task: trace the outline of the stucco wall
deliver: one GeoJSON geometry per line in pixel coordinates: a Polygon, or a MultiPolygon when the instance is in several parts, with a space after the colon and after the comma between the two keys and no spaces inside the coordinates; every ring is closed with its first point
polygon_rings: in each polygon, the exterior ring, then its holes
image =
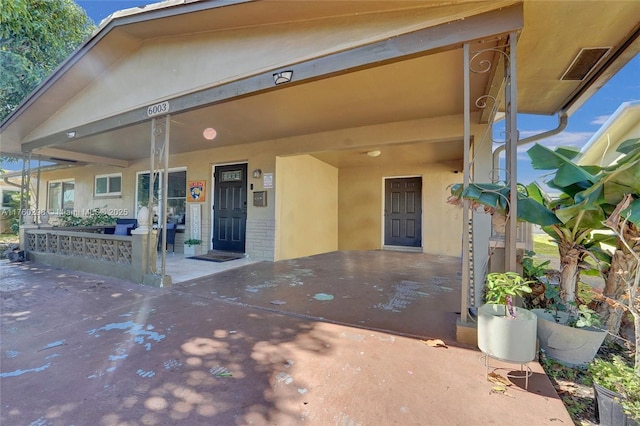
{"type": "Polygon", "coordinates": [[[462,212],[459,208],[446,204],[449,193],[447,186],[461,181],[463,175],[454,173],[456,166],[451,164],[433,163],[418,167],[391,166],[387,167],[362,167],[341,169],[339,175],[339,250],[363,250],[382,249],[383,242],[384,178],[415,176],[422,176],[423,250],[426,253],[455,256],[461,256],[461,240],[462,212]]]}
{"type": "Polygon", "coordinates": [[[277,194],[276,207],[276,252],[275,260],[289,259],[338,250],[338,169],[307,155],[291,157],[278,157],[276,163],[276,190],[277,194]]]}
{"type": "MultiPolygon", "coordinates": [[[[246,162],[248,167],[247,222],[252,229],[272,229],[274,225],[275,197],[275,188],[263,188],[263,178],[255,179],[250,176],[253,169],[261,169],[263,173],[275,173],[275,157],[272,149],[253,149],[246,146],[241,146],[212,149],[170,156],[169,169],[187,169],[187,180],[206,180],[206,199],[201,205],[201,237],[203,241],[202,252],[211,248],[211,220],[213,193],[213,168],[217,165],[246,162]],[[252,202],[252,191],[266,190],[269,202],[266,207],[253,207],[252,202]]],[[[65,169],[43,173],[41,177],[39,208],[44,209],[47,205],[48,182],[73,178],[75,182],[75,208],[77,214],[84,215],[88,209],[99,208],[111,212],[117,212],[119,217],[136,217],[135,194],[137,172],[150,170],[149,159],[134,162],[129,168],[122,168],[97,165],[65,169]],[[94,176],[111,173],[122,173],[122,195],[115,197],[94,197],[94,176]]],[[[260,260],[274,260],[273,231],[269,231],[267,236],[258,240],[254,238],[248,241],[246,252],[250,257],[260,260]]],[[[189,203],[187,203],[187,214],[184,233],[177,233],[175,252],[182,252],[182,242],[190,237],[190,230],[189,203]]],[[[50,223],[55,223],[57,218],[53,217],[50,223]]]]}
{"type": "MultiPolygon", "coordinates": [[[[462,211],[446,203],[449,184],[461,182],[462,174],[452,173],[462,167],[456,163],[419,163],[411,164],[389,161],[382,166],[336,168],[309,155],[276,156],[295,150],[312,149],[320,144],[320,140],[307,141],[301,137],[298,144],[254,144],[217,148],[170,156],[169,168],[187,168],[187,180],[205,180],[207,185],[207,199],[201,206],[203,251],[211,248],[211,208],[214,184],[212,174],[214,165],[246,162],[248,170],[247,236],[246,253],[253,259],[270,261],[293,258],[336,250],[367,250],[383,248],[383,198],[385,177],[423,176],[423,250],[428,253],[457,256],[461,253],[461,237],[462,211]],[[252,203],[253,191],[267,191],[267,207],[254,207],[252,203]],[[264,188],[264,173],[274,173],[274,188],[264,188]],[[262,177],[256,180],[250,176],[253,169],[261,169],[262,177]]],[[[40,207],[46,206],[48,181],[75,177],[75,205],[77,209],[106,208],[125,211],[128,217],[135,217],[135,196],[136,172],[149,170],[149,159],[136,162],[127,168],[100,166],[88,166],[43,173],[40,194],[40,207]],[[100,198],[93,196],[94,175],[122,172],[122,197],[100,198]]],[[[176,252],[182,252],[182,240],[189,238],[190,220],[188,207],[185,233],[177,235],[176,252]]],[[[328,139],[324,146],[332,144],[328,139]]]]}
{"type": "Polygon", "coordinates": [[[91,64],[93,72],[101,74],[101,78],[94,81],[71,102],[60,106],[56,113],[30,136],[36,138],[137,107],[149,105],[166,98],[213,86],[268,70],[387,38],[422,27],[448,21],[452,15],[468,16],[465,5],[437,11],[431,8],[404,10],[384,14],[380,13],[359,16],[339,17],[274,25],[244,26],[240,28],[221,31],[198,32],[177,37],[164,37],[142,41],[133,37],[125,46],[132,51],[104,70],[99,63],[91,64]]]}

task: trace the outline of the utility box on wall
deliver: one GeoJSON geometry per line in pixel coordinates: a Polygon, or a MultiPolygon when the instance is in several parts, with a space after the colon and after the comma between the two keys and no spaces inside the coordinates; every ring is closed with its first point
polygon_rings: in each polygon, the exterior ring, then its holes
{"type": "Polygon", "coordinates": [[[267,206],[267,191],[256,191],[254,192],[253,193],[253,205],[257,207],[263,207],[267,206]]]}

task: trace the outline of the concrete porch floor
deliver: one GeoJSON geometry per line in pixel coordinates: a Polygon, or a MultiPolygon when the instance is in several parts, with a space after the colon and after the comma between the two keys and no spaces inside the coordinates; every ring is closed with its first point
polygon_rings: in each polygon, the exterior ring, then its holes
{"type": "MultiPolygon", "coordinates": [[[[413,336],[438,337],[448,342],[455,328],[455,306],[460,290],[454,286],[459,268],[457,259],[396,252],[345,252],[274,263],[261,262],[179,283],[169,288],[152,288],[99,276],[29,264],[2,264],[1,297],[2,352],[0,357],[1,425],[295,425],[302,424],[325,425],[477,425],[500,424],[513,417],[521,425],[572,424],[570,417],[538,363],[530,363],[533,373],[526,391],[523,379],[514,379],[506,394],[492,393],[478,350],[457,346],[431,347],[413,336]]],[[[517,367],[503,364],[503,375],[517,367]]]]}

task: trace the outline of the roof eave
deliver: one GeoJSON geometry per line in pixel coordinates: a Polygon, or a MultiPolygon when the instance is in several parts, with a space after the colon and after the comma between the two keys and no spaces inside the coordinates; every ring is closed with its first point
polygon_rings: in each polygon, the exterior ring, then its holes
{"type": "Polygon", "coordinates": [[[251,2],[255,0],[217,0],[213,1],[185,0],[173,0],[165,2],[155,3],[143,8],[132,8],[116,12],[103,20],[97,30],[70,55],[24,99],[17,108],[10,113],[0,124],[0,131],[4,130],[33,104],[65,74],[96,46],[99,42],[115,29],[122,26],[203,10],[224,7],[234,4],[251,2]]]}

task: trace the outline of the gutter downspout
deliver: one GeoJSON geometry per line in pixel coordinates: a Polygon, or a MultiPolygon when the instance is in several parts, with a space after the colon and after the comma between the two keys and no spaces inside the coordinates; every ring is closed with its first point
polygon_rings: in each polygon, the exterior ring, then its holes
{"type": "MultiPolygon", "coordinates": [[[[568,114],[566,110],[562,109],[558,114],[558,126],[555,128],[545,132],[522,139],[517,142],[517,147],[518,147],[543,139],[557,134],[565,130],[568,124],[568,114]]],[[[493,169],[498,171],[499,167],[499,159],[500,153],[506,149],[506,145],[504,144],[497,147],[493,153],[493,169]]]]}
{"type": "Polygon", "coordinates": [[[4,181],[5,184],[19,188],[22,188],[22,185],[8,181],[9,177],[4,177],[3,181],[4,181]]]}

